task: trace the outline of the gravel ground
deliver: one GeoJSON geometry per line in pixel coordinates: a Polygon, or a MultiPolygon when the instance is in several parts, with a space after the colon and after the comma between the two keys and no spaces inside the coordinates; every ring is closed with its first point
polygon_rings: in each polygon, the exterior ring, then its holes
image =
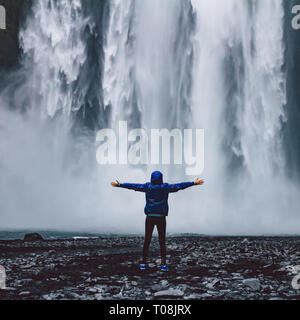
{"type": "Polygon", "coordinates": [[[138,267],[143,241],[142,237],[114,237],[108,238],[27,242],[21,241],[0,241],[0,263],[6,270],[6,290],[0,290],[0,300],[59,300],[63,299],[72,300],[146,300],[160,299],[215,300],[270,300],[293,299],[300,300],[300,290],[293,289],[292,280],[295,276],[292,266],[300,265],[300,237],[169,237],[167,241],[169,273],[162,273],[159,269],[160,260],[158,258],[159,250],[157,238],[152,241],[148,270],[140,271],[138,267]]]}

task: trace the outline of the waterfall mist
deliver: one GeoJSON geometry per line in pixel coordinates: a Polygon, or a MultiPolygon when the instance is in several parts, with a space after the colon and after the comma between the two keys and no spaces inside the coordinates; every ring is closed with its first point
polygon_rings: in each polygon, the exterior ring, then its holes
{"type": "Polygon", "coordinates": [[[142,128],[149,130],[153,128],[200,128],[205,130],[205,169],[202,176],[206,181],[206,185],[170,196],[169,232],[223,234],[298,234],[300,225],[299,182],[287,173],[290,165],[285,153],[283,135],[284,129],[289,126],[289,118],[286,113],[287,93],[284,28],[285,13],[282,0],[224,0],[221,7],[219,0],[145,0],[141,1],[127,0],[102,1],[82,0],[37,0],[32,3],[19,35],[22,52],[18,69],[4,75],[6,84],[0,92],[0,166],[1,170],[0,191],[0,228],[27,228],[129,233],[143,231],[144,194],[110,188],[110,181],[117,178],[122,182],[148,182],[152,170],[162,170],[166,181],[170,183],[197,178],[185,176],[183,166],[99,166],[96,161],[95,131],[102,128],[117,128],[120,120],[128,121],[129,129],[142,128]]]}

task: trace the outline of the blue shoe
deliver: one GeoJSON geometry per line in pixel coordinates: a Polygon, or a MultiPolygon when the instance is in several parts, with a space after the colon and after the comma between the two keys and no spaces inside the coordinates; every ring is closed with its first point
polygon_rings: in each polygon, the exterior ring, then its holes
{"type": "Polygon", "coordinates": [[[141,271],[146,270],[146,264],[140,264],[140,270],[143,270],[141,271]]]}
{"type": "Polygon", "coordinates": [[[161,271],[165,272],[169,271],[168,267],[166,265],[162,265],[164,266],[161,266],[161,271]]]}

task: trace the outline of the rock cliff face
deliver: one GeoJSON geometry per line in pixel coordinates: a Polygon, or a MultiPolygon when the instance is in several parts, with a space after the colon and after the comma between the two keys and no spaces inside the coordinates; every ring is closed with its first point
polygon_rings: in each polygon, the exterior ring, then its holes
{"type": "Polygon", "coordinates": [[[6,29],[4,30],[0,29],[0,69],[8,69],[13,67],[17,61],[19,52],[18,33],[19,27],[22,20],[23,15],[25,7],[30,4],[30,0],[0,0],[0,6],[4,6],[6,13],[6,29]]]}

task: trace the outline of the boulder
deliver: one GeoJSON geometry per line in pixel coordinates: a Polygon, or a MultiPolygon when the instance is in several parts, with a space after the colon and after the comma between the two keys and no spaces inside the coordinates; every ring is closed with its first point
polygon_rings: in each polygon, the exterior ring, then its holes
{"type": "Polygon", "coordinates": [[[29,233],[31,234],[26,234],[24,238],[24,241],[27,242],[35,242],[42,241],[44,240],[42,236],[40,234],[36,233],[29,233]]]}

